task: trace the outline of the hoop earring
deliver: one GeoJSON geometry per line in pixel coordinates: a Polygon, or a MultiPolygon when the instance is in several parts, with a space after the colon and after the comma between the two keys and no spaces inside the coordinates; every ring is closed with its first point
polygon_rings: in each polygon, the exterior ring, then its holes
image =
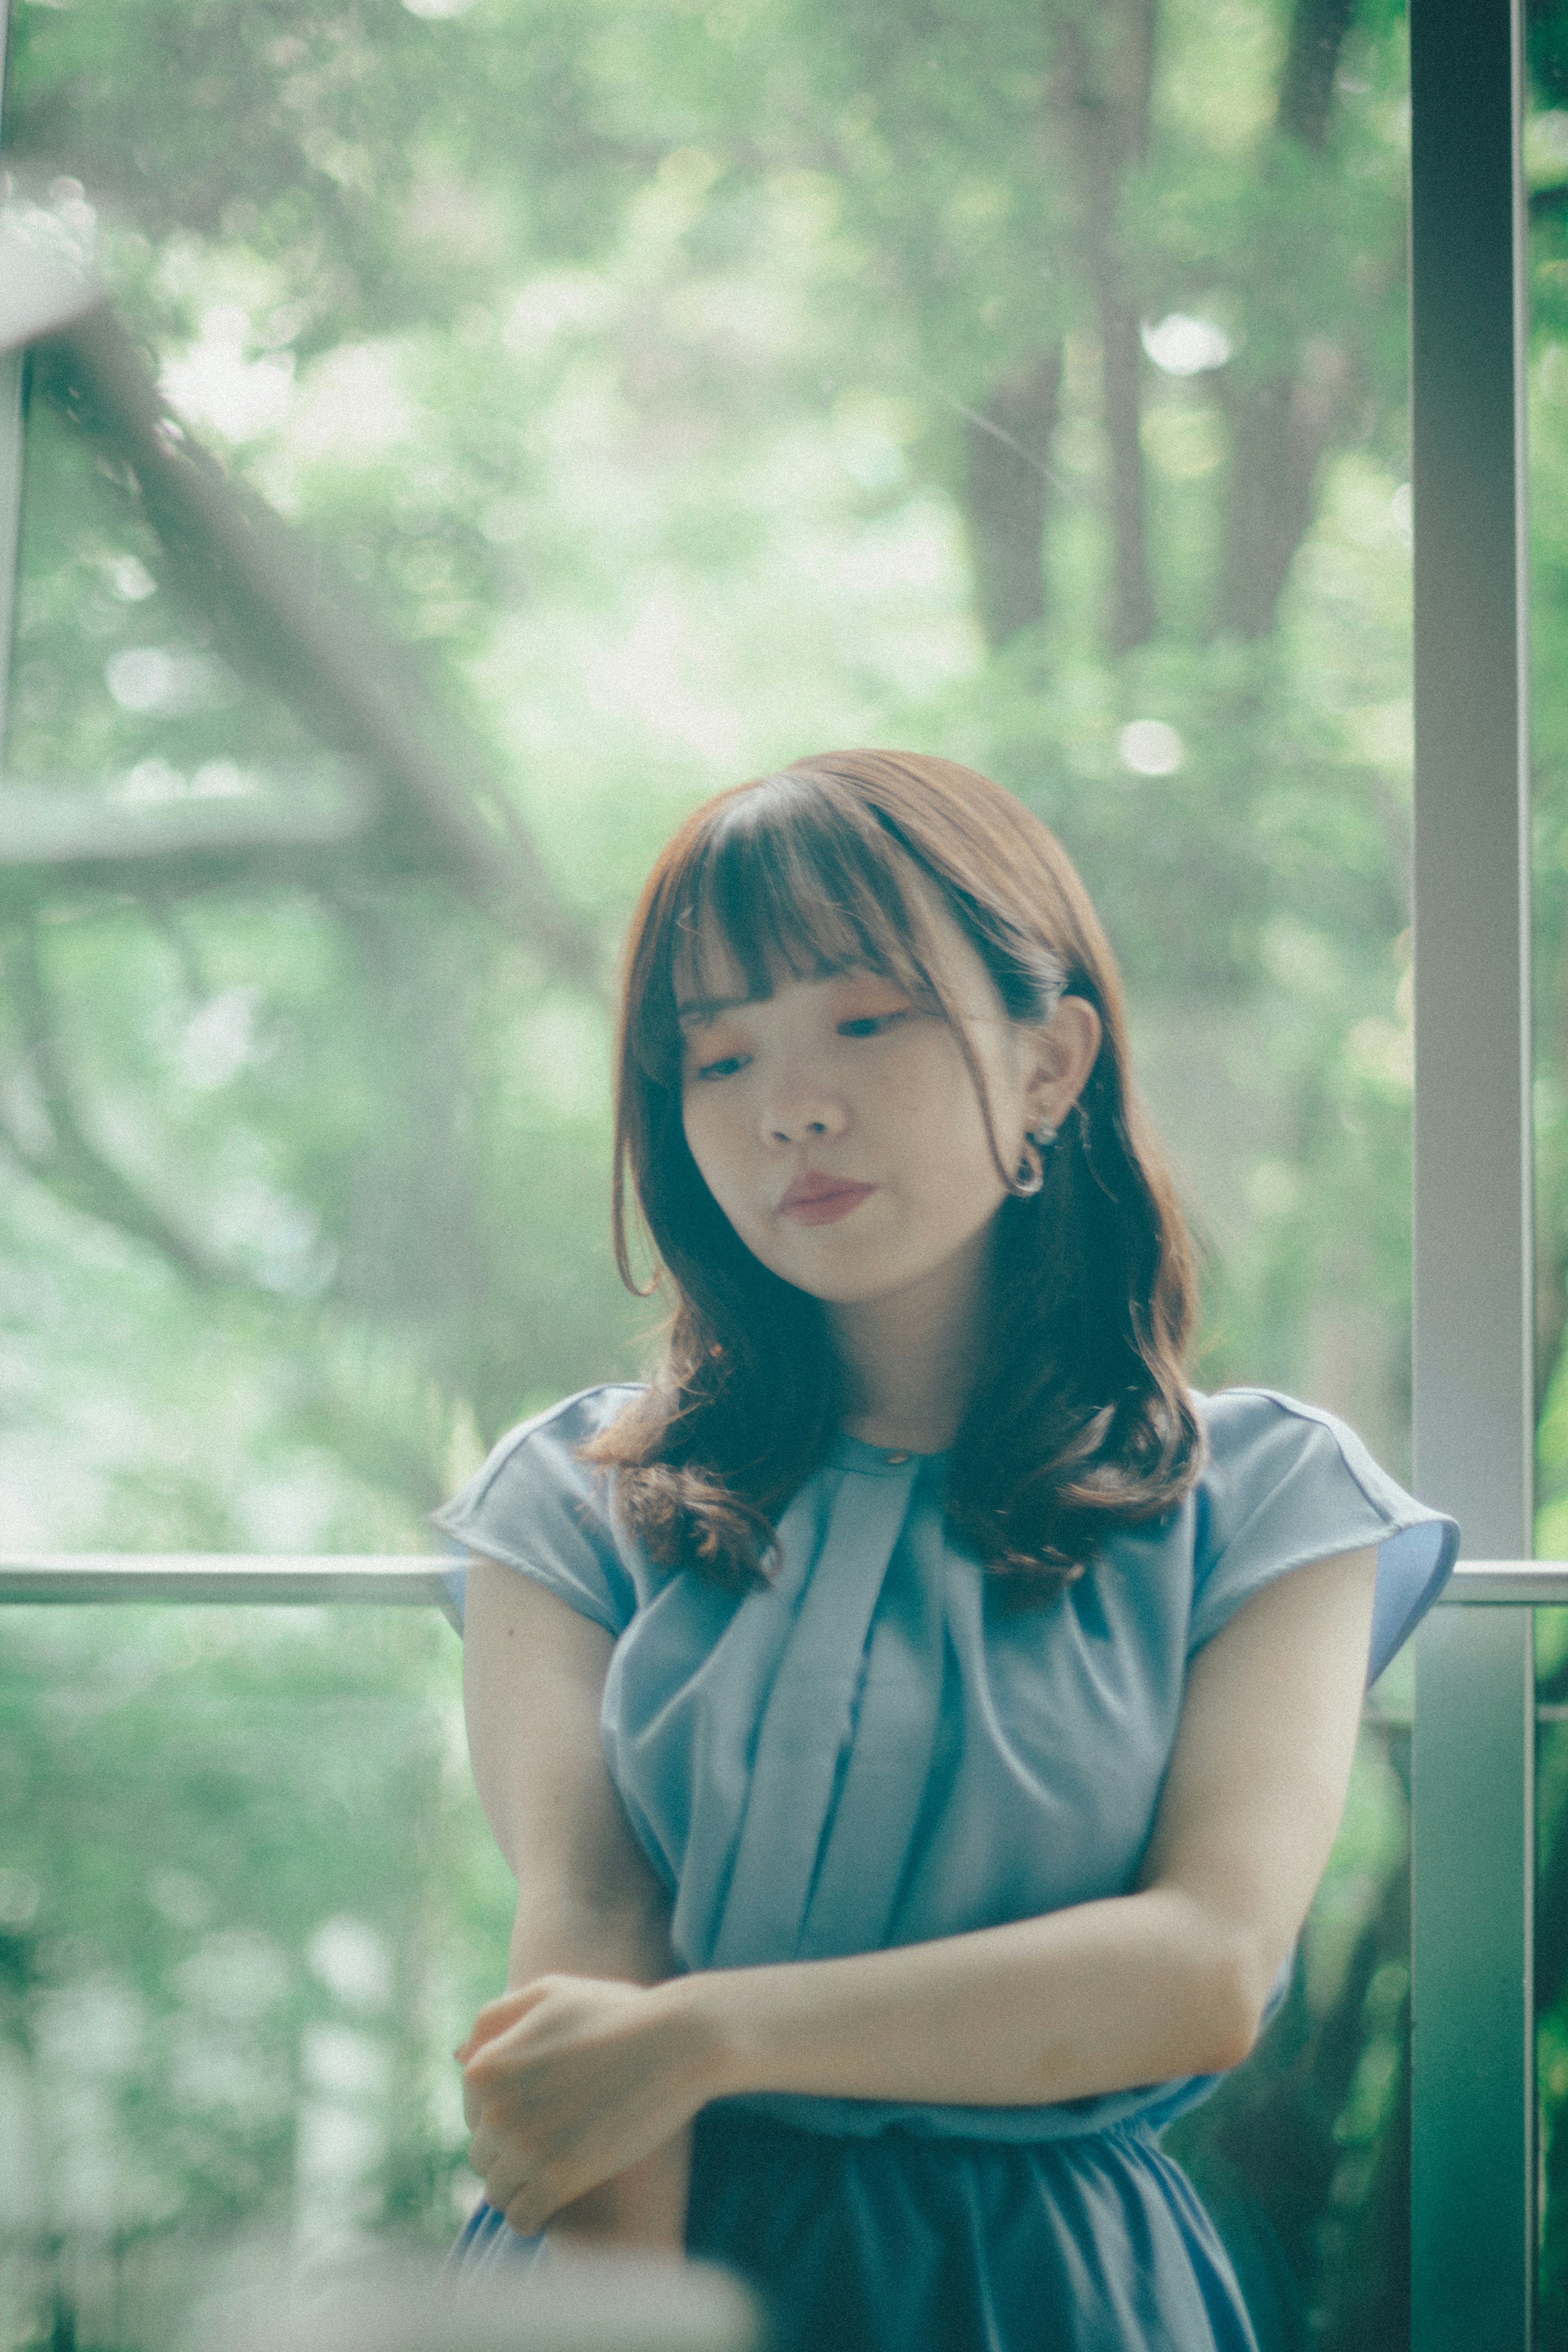
{"type": "Polygon", "coordinates": [[[1040,1192],[1044,1181],[1043,1153],[1056,1142],[1059,1131],[1056,1127],[1042,1124],[1032,1130],[1026,1131],[1019,1165],[1011,1189],[1015,1197],[1030,1198],[1040,1192]]]}

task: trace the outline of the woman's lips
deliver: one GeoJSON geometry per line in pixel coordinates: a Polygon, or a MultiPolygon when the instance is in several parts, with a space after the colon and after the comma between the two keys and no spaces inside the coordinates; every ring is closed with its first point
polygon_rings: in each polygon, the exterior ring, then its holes
{"type": "Polygon", "coordinates": [[[838,1221],[855,1208],[877,1188],[873,1184],[843,1183],[820,1184],[793,1188],[786,1193],[779,1213],[796,1223],[818,1225],[838,1221]]]}

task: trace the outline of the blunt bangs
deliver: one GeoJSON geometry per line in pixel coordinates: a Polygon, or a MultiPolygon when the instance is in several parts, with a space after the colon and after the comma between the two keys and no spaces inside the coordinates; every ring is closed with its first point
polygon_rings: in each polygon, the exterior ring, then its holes
{"type": "Polygon", "coordinates": [[[823,979],[849,970],[870,969],[946,1011],[943,994],[933,971],[922,907],[909,884],[923,869],[894,833],[850,795],[810,775],[785,774],[752,785],[704,812],[708,821],[694,830],[684,856],[667,871],[645,948],[648,985],[636,1007],[628,1045],[641,1068],[662,1086],[676,1084],[681,1049],[676,1002],[734,996],[767,1000],[782,981],[823,979]]]}

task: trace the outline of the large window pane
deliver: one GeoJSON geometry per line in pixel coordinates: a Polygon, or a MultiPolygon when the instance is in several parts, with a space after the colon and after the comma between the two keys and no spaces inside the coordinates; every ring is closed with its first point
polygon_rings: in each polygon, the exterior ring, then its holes
{"type": "MultiPolygon", "coordinates": [[[[421,1549],[423,1512],[526,1410],[638,1364],[651,1317],[618,1291],[607,1251],[606,992],[615,938],[654,847],[705,792],[833,742],[914,743],[989,769],[1047,818],[1079,860],[1126,966],[1145,1076],[1207,1247],[1202,1381],[1270,1381],[1345,1411],[1396,1472],[1408,1465],[1408,539],[1404,373],[1406,81],[1398,13],[1271,0],[957,7],[621,5],[75,5],[18,10],[9,110],[18,203],[98,250],[115,318],[38,354],[32,378],[21,579],[0,822],[6,996],[0,1045],[0,1253],[7,1305],[0,1532],[12,1547],[421,1549]],[[159,432],[155,380],[184,437],[159,432]]],[[[1245,2268],[1267,2341],[1391,2342],[1402,2273],[1403,1746],[1397,1694],[1369,1734],[1350,1821],[1287,2017],[1256,2066],[1185,2134],[1245,2268]]],[[[39,1894],[16,1965],[53,2000],[37,1941],[78,1954],[85,1986],[179,1966],[156,1941],[105,1951],[73,1885],[0,1854],[39,1894]]],[[[278,1880],[270,1935],[302,1985],[323,1920],[392,1917],[395,1879],[348,1899],[323,1847],[310,1918],[278,1880]]],[[[111,1673],[112,1634],[82,1620],[35,1653],[38,1683],[111,1673]]],[[[245,2144],[262,2207],[284,2211],[304,2140],[270,2122],[245,2144]]],[[[455,2126],[434,2107],[423,2144],[424,2226],[446,2226],[455,2126]]],[[[220,1674],[157,1683],[159,1711],[231,1709],[242,1750],[251,1718],[220,1674]]],[[[396,1651],[427,1722],[448,1724],[451,1656],[396,1651]]],[[[283,1719],[314,1651],[263,1643],[283,1719]]],[[[109,2102],[164,2112],[133,2068],[109,2102]]],[[[16,1697],[19,1752],[41,1753],[33,1697],[16,1697]]],[[[251,1932],[220,1891],[202,1934],[251,1932]]]]}
{"type": "Polygon", "coordinates": [[[341,2249],[372,2226],[450,2239],[467,2195],[460,2103],[448,2053],[490,1988],[509,1923],[509,1880],[470,1799],[456,1687],[457,1650],[444,1624],[407,1612],[36,1609],[7,1611],[0,1670],[0,1798],[5,1827],[0,1893],[0,2343],[156,2347],[172,2341],[193,2277],[209,2288],[237,2245],[311,2259],[341,2249]]]}

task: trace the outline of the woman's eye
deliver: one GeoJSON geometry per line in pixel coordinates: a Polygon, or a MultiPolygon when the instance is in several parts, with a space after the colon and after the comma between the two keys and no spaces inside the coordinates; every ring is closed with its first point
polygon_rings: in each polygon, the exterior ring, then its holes
{"type": "Polygon", "coordinates": [[[749,1057],[743,1055],[733,1055],[706,1064],[695,1066],[695,1076],[700,1081],[708,1081],[724,1078],[733,1075],[745,1066],[749,1057]]]}
{"type": "Polygon", "coordinates": [[[838,1024],[838,1034],[852,1038],[867,1038],[878,1035],[909,1017],[906,1009],[900,1008],[884,1013],[854,1017],[838,1024]]]}

